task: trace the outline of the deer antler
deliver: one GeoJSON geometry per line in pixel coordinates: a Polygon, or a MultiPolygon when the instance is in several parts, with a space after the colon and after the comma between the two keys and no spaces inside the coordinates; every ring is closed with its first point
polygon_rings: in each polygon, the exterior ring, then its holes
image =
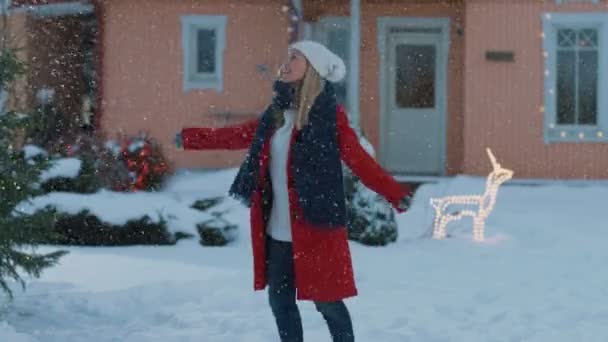
{"type": "Polygon", "coordinates": [[[500,164],[497,161],[490,148],[486,148],[487,153],[489,157],[494,169],[496,169],[500,168],[500,164]]]}

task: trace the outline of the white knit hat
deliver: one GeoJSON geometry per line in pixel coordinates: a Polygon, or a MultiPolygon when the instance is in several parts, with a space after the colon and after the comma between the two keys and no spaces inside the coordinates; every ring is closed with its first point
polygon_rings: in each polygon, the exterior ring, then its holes
{"type": "Polygon", "coordinates": [[[344,79],[346,72],[346,68],[342,59],[323,45],[314,41],[304,40],[291,44],[289,48],[301,52],[312,66],[319,74],[323,78],[331,82],[339,82],[344,79]]]}

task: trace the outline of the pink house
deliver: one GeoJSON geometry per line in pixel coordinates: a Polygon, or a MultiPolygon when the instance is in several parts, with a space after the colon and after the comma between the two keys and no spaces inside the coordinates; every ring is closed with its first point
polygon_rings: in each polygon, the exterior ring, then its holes
{"type": "MultiPolygon", "coordinates": [[[[270,88],[276,70],[285,56],[290,35],[321,41],[344,58],[349,67],[349,78],[338,86],[340,100],[348,107],[353,125],[359,125],[376,149],[379,162],[402,181],[419,181],[463,173],[483,176],[490,168],[484,149],[490,146],[502,164],[514,170],[516,177],[528,179],[544,178],[581,179],[608,178],[608,100],[601,95],[608,87],[608,0],[455,0],[451,1],[419,0],[392,1],[388,0],[220,0],[102,0],[92,1],[13,0],[8,11],[17,23],[47,33],[56,23],[93,15],[96,25],[95,65],[96,85],[94,91],[93,124],[107,136],[136,133],[144,129],[165,144],[167,156],[181,168],[217,168],[238,166],[244,152],[181,152],[172,147],[172,137],[183,126],[222,126],[250,120],[265,107],[271,95],[270,88]]],[[[53,47],[34,36],[27,37],[32,57],[53,47]]],[[[69,74],[69,67],[59,73],[69,74]]]]}

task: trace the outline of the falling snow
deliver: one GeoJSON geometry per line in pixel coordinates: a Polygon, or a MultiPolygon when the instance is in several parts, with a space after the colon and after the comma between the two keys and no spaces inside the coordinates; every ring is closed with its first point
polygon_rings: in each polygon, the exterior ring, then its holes
{"type": "MultiPolygon", "coordinates": [[[[40,144],[34,135],[6,145],[22,151],[31,166],[38,157],[51,159],[38,180],[80,177],[82,160],[62,157],[78,139],[100,133],[108,139],[146,132],[159,141],[176,168],[236,165],[243,155],[218,153],[187,154],[173,150],[173,133],[183,126],[205,124],[219,127],[248,119],[262,109],[285,45],[305,35],[321,41],[362,75],[334,84],[339,103],[360,105],[362,130],[375,142],[361,141],[369,153],[379,146],[379,161],[392,170],[408,167],[419,168],[410,179],[422,183],[408,212],[397,216],[398,240],[380,249],[350,242],[359,296],[347,300],[358,342],[462,342],[516,341],[537,342],[608,342],[608,286],[605,212],[608,182],[555,180],[564,178],[607,179],[608,103],[600,96],[608,77],[605,69],[606,1],[521,1],[512,6],[492,1],[398,1],[267,1],[181,1],[119,0],[113,1],[47,1],[58,5],[26,6],[17,11],[6,11],[10,1],[0,1],[1,12],[18,24],[0,32],[2,47],[14,43],[23,48],[27,72],[14,88],[0,89],[0,118],[17,109],[16,119],[39,119],[38,135],[49,138],[40,144]],[[474,241],[472,220],[467,218],[448,224],[446,239],[433,240],[434,212],[430,199],[484,193],[484,179],[470,176],[434,177],[446,173],[484,174],[487,163],[482,151],[488,144],[497,149],[518,177],[534,177],[528,181],[515,179],[501,186],[494,209],[487,218],[483,242],[474,241]],[[185,31],[197,33],[188,39],[182,36],[181,16],[205,17],[185,31]],[[228,19],[225,29],[209,24],[210,17],[228,19]],[[361,5],[361,16],[348,17],[354,3],[361,5]],[[202,2],[214,2],[213,10],[204,8],[202,2]],[[183,84],[198,78],[192,90],[183,84]],[[434,161],[438,170],[423,169],[434,161]],[[435,24],[450,17],[446,27],[435,24]]],[[[195,342],[266,342],[279,340],[265,292],[252,292],[252,255],[248,209],[228,197],[215,209],[238,227],[235,240],[223,248],[202,247],[196,239],[180,240],[176,246],[103,248],[63,247],[71,253],[37,279],[28,277],[27,292],[11,283],[16,299],[0,303],[0,341],[15,342],[195,342]]],[[[17,211],[31,214],[50,205],[60,212],[74,214],[87,210],[105,223],[118,225],[147,216],[154,222],[166,220],[169,231],[198,235],[197,225],[215,216],[191,207],[196,200],[225,196],[236,170],[201,172],[180,171],[158,192],[125,193],[103,190],[90,194],[51,192],[20,203],[17,211]]],[[[330,342],[326,324],[311,302],[301,302],[306,341],[330,342]]],[[[357,183],[369,217],[392,210],[379,196],[357,183]]],[[[135,138],[126,149],[139,152],[145,141],[135,138]]],[[[105,146],[117,157],[122,146],[110,140],[105,146]]],[[[369,231],[380,230],[380,219],[369,224],[369,231]]],[[[39,252],[55,251],[55,246],[41,246],[39,252]]],[[[19,172],[10,168],[7,173],[16,178],[19,172]]]]}
{"type": "MultiPolygon", "coordinates": [[[[499,202],[487,223],[487,241],[482,244],[473,242],[469,222],[463,222],[450,227],[451,237],[441,241],[431,240],[433,214],[427,205],[429,198],[450,194],[460,194],[483,189],[483,179],[460,177],[434,185],[425,185],[418,192],[408,213],[399,216],[399,241],[387,247],[372,248],[350,243],[360,296],[346,301],[353,317],[357,340],[392,342],[415,341],[524,341],[541,342],[604,341],[608,333],[608,310],[602,298],[607,294],[608,278],[602,270],[608,258],[604,235],[602,202],[608,197],[608,186],[599,184],[593,186],[552,183],[543,186],[507,185],[501,190],[499,202]]],[[[0,324],[0,340],[33,342],[126,341],[155,341],[264,342],[278,340],[265,292],[252,292],[251,252],[247,209],[232,201],[232,217],[240,223],[239,237],[233,244],[223,248],[203,248],[194,241],[182,241],[175,247],[73,248],[60,265],[45,272],[40,280],[30,280],[27,293],[16,291],[16,300],[1,311],[5,321],[0,324]]],[[[235,171],[214,173],[185,174],[175,179],[162,197],[184,200],[198,193],[219,194],[227,190],[235,171]]],[[[324,321],[310,302],[301,302],[306,340],[325,342],[330,340],[324,321]]],[[[181,220],[189,220],[192,213],[182,212],[181,220]]],[[[149,202],[159,202],[158,198],[149,198],[149,202]]],[[[172,206],[165,200],[165,209],[172,206]]]]}

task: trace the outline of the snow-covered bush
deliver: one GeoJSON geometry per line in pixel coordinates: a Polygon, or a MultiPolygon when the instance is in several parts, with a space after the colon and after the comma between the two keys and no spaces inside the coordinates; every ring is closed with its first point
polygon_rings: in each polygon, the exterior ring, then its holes
{"type": "Polygon", "coordinates": [[[105,187],[107,181],[103,176],[104,165],[106,165],[112,157],[110,153],[105,150],[103,140],[93,133],[85,132],[76,137],[72,143],[66,145],[56,154],[50,158],[51,169],[41,175],[40,181],[42,190],[46,193],[54,192],[93,193],[105,187]]]}
{"type": "MultiPolygon", "coordinates": [[[[371,190],[364,186],[348,167],[344,166],[344,177],[347,206],[347,226],[349,239],[368,245],[384,245],[396,241],[398,235],[395,214],[390,204],[380,196],[371,190]]],[[[374,155],[374,151],[371,145],[364,137],[360,136],[360,141],[370,155],[374,155]]]]}
{"type": "Polygon", "coordinates": [[[234,240],[237,232],[237,225],[230,221],[227,214],[229,207],[221,203],[221,197],[196,201],[190,198],[182,199],[173,192],[142,192],[130,193],[101,190],[92,194],[84,194],[56,192],[36,197],[30,201],[22,203],[18,206],[19,211],[27,215],[33,215],[43,211],[50,211],[52,215],[49,221],[55,235],[38,241],[53,244],[102,246],[129,245],[160,245],[173,244],[184,238],[193,238],[198,235],[202,245],[224,245],[234,240]]]}
{"type": "MultiPolygon", "coordinates": [[[[117,164],[122,165],[118,157],[107,146],[105,139],[92,132],[84,132],[78,135],[74,141],[66,146],[66,150],[62,152],[69,159],[76,159],[80,161],[80,167],[77,176],[64,175],[50,179],[42,186],[47,192],[58,191],[80,193],[93,193],[103,188],[111,188],[113,183],[121,177],[109,171],[115,169],[117,164]]],[[[126,167],[120,174],[127,175],[126,167]]]]}
{"type": "Polygon", "coordinates": [[[54,222],[54,228],[55,236],[53,240],[44,242],[53,244],[70,245],[103,246],[138,245],[166,245],[175,244],[179,239],[191,237],[188,233],[178,232],[173,233],[169,232],[167,225],[167,220],[161,216],[158,220],[154,220],[146,215],[142,217],[128,220],[126,223],[118,225],[105,222],[86,210],[84,210],[76,214],[62,213],[56,212],[56,218],[54,222]]]}
{"type": "Polygon", "coordinates": [[[61,170],[65,169],[68,160],[74,165],[74,159],[80,160],[80,167],[76,175],[57,172],[51,177],[47,177],[42,184],[43,188],[46,192],[58,191],[80,193],[93,193],[101,189],[109,189],[117,191],[158,191],[169,173],[169,165],[162,152],[161,146],[153,139],[143,133],[135,137],[107,141],[93,132],[84,132],[77,137],[73,143],[67,145],[63,154],[71,159],[58,161],[61,170]]]}
{"type": "Polygon", "coordinates": [[[212,208],[218,205],[224,199],[220,198],[211,198],[204,200],[199,200],[192,205],[192,208],[202,211],[209,211],[211,218],[203,222],[197,223],[197,230],[199,234],[201,244],[208,246],[223,246],[233,241],[236,237],[238,226],[224,219],[225,212],[223,212],[212,210],[212,208]]]}

